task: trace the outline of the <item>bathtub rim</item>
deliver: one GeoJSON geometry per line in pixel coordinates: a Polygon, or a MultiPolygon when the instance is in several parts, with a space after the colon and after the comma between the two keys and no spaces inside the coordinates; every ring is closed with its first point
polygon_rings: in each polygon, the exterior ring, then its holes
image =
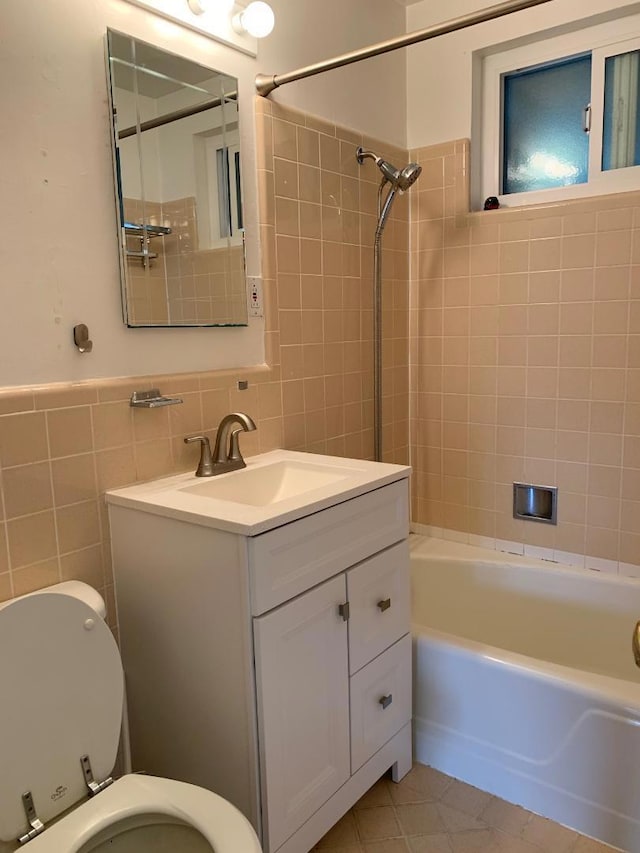
{"type": "Polygon", "coordinates": [[[440,647],[454,648],[458,654],[480,657],[489,665],[503,667],[515,673],[525,673],[537,680],[566,687],[568,683],[581,695],[608,704],[614,704],[637,717],[640,725],[640,685],[618,678],[575,668],[536,658],[434,629],[412,620],[411,629],[413,644],[423,639],[440,647]]]}
{"type": "Polygon", "coordinates": [[[472,562],[484,565],[497,565],[515,568],[533,568],[559,575],[571,575],[597,583],[612,584],[633,589],[638,591],[640,587],[640,580],[627,576],[574,566],[554,561],[525,556],[509,552],[496,551],[478,546],[431,537],[420,533],[412,533],[409,538],[410,559],[423,560],[429,562],[437,560],[444,562],[472,562]]]}

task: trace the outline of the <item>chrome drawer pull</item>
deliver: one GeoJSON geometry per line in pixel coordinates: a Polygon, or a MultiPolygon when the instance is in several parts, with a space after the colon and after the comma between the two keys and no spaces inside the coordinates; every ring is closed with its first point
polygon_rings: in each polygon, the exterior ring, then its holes
{"type": "Polygon", "coordinates": [[[633,632],[632,641],[632,648],[635,661],[636,665],[640,668],[640,619],[636,624],[633,632]]]}
{"type": "Polygon", "coordinates": [[[391,600],[392,599],[388,598],[387,599],[381,600],[377,603],[377,607],[379,608],[382,613],[391,607],[391,600]]]}
{"type": "Polygon", "coordinates": [[[379,699],[379,703],[382,707],[384,709],[388,708],[392,703],[393,698],[391,693],[390,695],[383,696],[379,699]]]}

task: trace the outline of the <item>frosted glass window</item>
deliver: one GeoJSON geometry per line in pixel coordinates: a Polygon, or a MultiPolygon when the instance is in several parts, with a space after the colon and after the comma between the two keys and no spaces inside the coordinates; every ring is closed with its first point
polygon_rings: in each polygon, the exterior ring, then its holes
{"type": "Polygon", "coordinates": [[[590,102],[591,82],[591,55],[513,73],[504,76],[504,93],[503,194],[525,192],[588,182],[589,137],[585,130],[585,110],[590,102]]]}
{"type": "Polygon", "coordinates": [[[638,107],[638,100],[640,77],[640,51],[633,51],[606,58],[605,66],[604,125],[602,170],[608,170],[632,166],[640,164],[640,111],[638,107]]]}

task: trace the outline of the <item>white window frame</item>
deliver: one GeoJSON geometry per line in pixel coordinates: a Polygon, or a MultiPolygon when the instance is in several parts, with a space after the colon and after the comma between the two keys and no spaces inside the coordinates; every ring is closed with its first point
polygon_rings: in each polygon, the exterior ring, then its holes
{"type": "Polygon", "coordinates": [[[234,153],[239,150],[239,142],[230,144],[224,133],[207,137],[205,145],[208,166],[209,188],[210,229],[209,242],[212,247],[223,244],[236,245],[242,243],[242,233],[238,226],[236,185],[237,181],[234,153]],[[228,160],[229,178],[229,199],[231,220],[230,224],[232,233],[229,237],[220,235],[219,197],[220,193],[217,165],[217,153],[219,149],[226,150],[228,160]]]}
{"type": "Polygon", "coordinates": [[[630,15],[616,20],[498,52],[493,52],[482,58],[480,131],[479,136],[479,156],[475,161],[476,175],[472,200],[472,209],[482,209],[484,199],[490,196],[497,196],[502,207],[531,205],[640,189],[640,166],[602,171],[601,167],[604,118],[604,75],[605,59],[609,56],[640,49],[640,15],[630,15]],[[503,75],[534,66],[557,62],[589,53],[592,57],[591,123],[589,154],[589,175],[586,183],[529,192],[501,194],[502,145],[503,139],[502,112],[503,75]]]}
{"type": "Polygon", "coordinates": [[[242,245],[244,240],[244,229],[238,228],[237,213],[236,176],[234,153],[241,148],[236,124],[230,130],[220,129],[193,137],[196,148],[195,160],[196,164],[197,202],[199,207],[198,222],[199,248],[203,250],[219,249],[228,246],[242,245]],[[220,237],[218,190],[218,178],[216,162],[216,150],[227,147],[229,159],[229,169],[232,235],[228,237],[220,237]]]}
{"type": "Polygon", "coordinates": [[[230,194],[232,237],[236,238],[236,242],[242,242],[242,229],[238,221],[238,191],[239,180],[237,164],[235,155],[240,153],[239,141],[235,144],[231,144],[227,146],[227,153],[229,160],[229,170],[230,194]]]}

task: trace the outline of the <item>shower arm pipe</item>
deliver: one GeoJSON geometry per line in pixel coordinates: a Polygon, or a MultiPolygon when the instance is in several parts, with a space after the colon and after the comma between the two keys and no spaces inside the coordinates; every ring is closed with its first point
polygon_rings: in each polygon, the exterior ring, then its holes
{"type": "Polygon", "coordinates": [[[258,74],[256,78],[256,90],[259,95],[266,97],[276,88],[323,72],[341,67],[463,29],[546,3],[551,0],[506,0],[506,1],[477,12],[464,15],[454,19],[400,36],[289,72],[282,74],[258,74]]]}
{"type": "Polygon", "coordinates": [[[382,205],[382,190],[388,182],[384,177],[378,189],[378,220],[375,233],[373,274],[374,280],[373,330],[374,350],[374,416],[373,420],[374,434],[374,461],[382,461],[382,315],[382,260],[381,251],[382,237],[387,218],[397,191],[392,185],[382,205]]]}

